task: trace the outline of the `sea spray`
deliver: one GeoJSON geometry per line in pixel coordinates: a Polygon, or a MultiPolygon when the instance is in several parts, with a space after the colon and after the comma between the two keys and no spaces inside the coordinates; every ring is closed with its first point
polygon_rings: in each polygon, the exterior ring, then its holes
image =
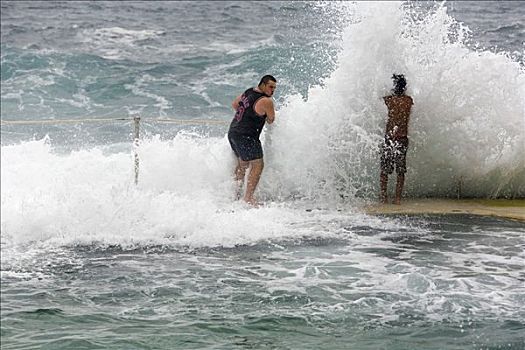
{"type": "Polygon", "coordinates": [[[269,157],[263,187],[270,197],[275,194],[281,198],[300,197],[346,200],[355,196],[373,198],[378,191],[379,154],[378,145],[382,139],[387,111],[381,97],[390,93],[392,73],[404,73],[408,81],[408,93],[415,101],[409,129],[410,142],[406,188],[406,196],[455,196],[460,185],[463,197],[525,197],[525,132],[525,75],[522,67],[505,54],[471,50],[464,43],[469,34],[468,28],[456,22],[442,5],[423,15],[414,9],[400,3],[358,3],[355,14],[358,22],[349,24],[343,35],[343,46],[338,59],[338,67],[322,85],[311,88],[306,102],[296,95],[289,97],[279,112],[277,122],[266,133],[269,157]]]}

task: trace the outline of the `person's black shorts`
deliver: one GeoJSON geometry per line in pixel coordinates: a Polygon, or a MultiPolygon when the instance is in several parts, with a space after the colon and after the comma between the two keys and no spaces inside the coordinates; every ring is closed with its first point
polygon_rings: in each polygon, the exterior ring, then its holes
{"type": "Polygon", "coordinates": [[[236,156],[237,157],[244,161],[249,161],[263,158],[263,151],[261,143],[259,139],[251,136],[231,134],[229,132],[228,138],[232,149],[236,156]]]}
{"type": "Polygon", "coordinates": [[[385,138],[380,148],[381,153],[380,158],[381,166],[381,170],[387,174],[391,174],[394,170],[394,166],[398,175],[406,173],[406,155],[408,147],[408,138],[404,138],[396,140],[393,140],[389,138],[385,138]]]}

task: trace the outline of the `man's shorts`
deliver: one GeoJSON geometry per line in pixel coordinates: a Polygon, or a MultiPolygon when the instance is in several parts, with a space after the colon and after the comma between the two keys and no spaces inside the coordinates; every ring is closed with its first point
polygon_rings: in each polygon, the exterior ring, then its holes
{"type": "Polygon", "coordinates": [[[232,149],[236,156],[237,157],[244,161],[249,161],[263,158],[263,151],[261,143],[259,139],[251,136],[231,134],[229,132],[228,139],[232,149]]]}
{"type": "Polygon", "coordinates": [[[381,170],[387,174],[391,174],[394,170],[394,166],[398,175],[406,173],[406,155],[408,147],[408,138],[404,138],[396,140],[394,140],[386,137],[380,148],[381,154],[380,158],[381,166],[381,170]]]}

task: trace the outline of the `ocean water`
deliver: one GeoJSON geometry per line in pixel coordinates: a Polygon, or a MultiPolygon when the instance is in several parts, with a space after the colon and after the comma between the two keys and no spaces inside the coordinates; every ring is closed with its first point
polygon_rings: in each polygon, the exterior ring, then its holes
{"type": "Polygon", "coordinates": [[[525,224],[518,222],[472,216],[368,216],[359,211],[361,204],[376,200],[378,191],[378,147],[384,128],[386,109],[380,98],[390,91],[392,73],[405,73],[415,104],[411,119],[406,190],[407,197],[525,197],[525,7],[519,2],[223,2],[1,1],[1,349],[514,349],[525,349],[525,224]],[[229,103],[245,89],[256,84],[263,74],[273,74],[279,82],[276,94],[277,120],[262,133],[266,166],[256,195],[266,204],[250,209],[233,199],[232,173],[234,162],[225,134],[233,114],[229,103]],[[133,146],[134,116],[140,116],[140,141],[133,146]],[[138,184],[134,184],[134,154],[140,158],[138,184]]]}

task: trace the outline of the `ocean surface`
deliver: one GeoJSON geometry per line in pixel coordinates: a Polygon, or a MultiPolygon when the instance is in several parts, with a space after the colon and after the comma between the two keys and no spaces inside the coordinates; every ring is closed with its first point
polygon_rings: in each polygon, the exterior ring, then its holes
{"type": "Polygon", "coordinates": [[[1,1],[1,349],[486,349],[525,350],[525,223],[473,216],[366,216],[358,208],[378,198],[378,147],[384,131],[386,110],[381,98],[390,92],[392,73],[404,74],[415,103],[410,123],[406,197],[525,198],[525,6],[519,1],[400,2],[68,1],[1,1]],[[225,135],[233,113],[230,102],[248,87],[254,86],[265,73],[277,77],[276,122],[264,130],[265,169],[256,195],[265,205],[251,209],[234,199],[232,177],[234,159],[225,135]],[[140,117],[140,139],[134,143],[134,117],[140,117]]]}

